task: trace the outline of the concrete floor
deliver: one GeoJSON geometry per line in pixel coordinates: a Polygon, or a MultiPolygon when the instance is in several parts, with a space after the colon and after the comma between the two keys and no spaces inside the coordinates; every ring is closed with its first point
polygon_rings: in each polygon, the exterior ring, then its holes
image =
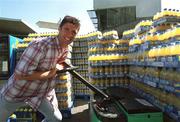
{"type": "MultiPolygon", "coordinates": [[[[75,99],[74,106],[71,110],[71,116],[68,118],[63,118],[63,121],[61,122],[91,122],[91,118],[89,104],[89,100],[79,99],[77,99],[76,101],[75,99]]],[[[164,115],[164,122],[176,122],[170,118],[165,114],[164,115]]],[[[42,122],[38,120],[37,122],[42,122]]]]}
{"type": "MultiPolygon", "coordinates": [[[[64,117],[62,122],[90,122],[90,118],[89,105],[89,100],[85,99],[87,100],[81,99],[76,99],[74,102],[74,106],[75,107],[71,108],[71,115],[70,117],[66,118],[65,119],[64,117]]],[[[41,122],[41,121],[43,118],[42,114],[38,113],[37,115],[37,119],[36,122],[41,122]]],[[[69,116],[69,114],[67,115],[69,116]]]]}
{"type": "Polygon", "coordinates": [[[89,101],[80,99],[79,100],[77,99],[74,104],[74,106],[71,111],[72,114],[70,118],[64,118],[62,122],[90,122],[90,118],[89,105],[89,101]]]}

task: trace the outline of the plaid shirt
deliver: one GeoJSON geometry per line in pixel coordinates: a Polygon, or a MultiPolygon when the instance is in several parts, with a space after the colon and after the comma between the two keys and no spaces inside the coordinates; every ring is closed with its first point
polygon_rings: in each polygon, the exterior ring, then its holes
{"type": "MultiPolygon", "coordinates": [[[[60,44],[56,36],[55,38],[54,38],[50,37],[49,38],[37,39],[31,42],[23,53],[15,69],[15,73],[21,75],[26,75],[30,74],[34,71],[46,71],[51,69],[55,67],[57,63],[62,63],[66,59],[68,51],[67,48],[64,48],[60,47],[60,44]]],[[[2,88],[1,92],[8,101],[23,101],[30,105],[30,106],[36,110],[40,104],[42,100],[45,96],[46,98],[50,95],[55,95],[55,92],[53,92],[55,85],[55,78],[44,80],[35,80],[31,81],[23,80],[15,80],[14,73],[9,79],[6,85],[2,88]]]]}

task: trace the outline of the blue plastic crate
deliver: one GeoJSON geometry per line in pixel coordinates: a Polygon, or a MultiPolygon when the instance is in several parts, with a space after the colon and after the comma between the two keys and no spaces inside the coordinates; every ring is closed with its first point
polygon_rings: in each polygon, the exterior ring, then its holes
{"type": "Polygon", "coordinates": [[[75,99],[81,99],[86,100],[90,100],[90,95],[80,94],[76,94],[75,97],[75,99]]]}
{"type": "Polygon", "coordinates": [[[72,114],[71,109],[72,108],[70,108],[66,109],[60,110],[63,117],[64,118],[70,118],[72,114]]]}

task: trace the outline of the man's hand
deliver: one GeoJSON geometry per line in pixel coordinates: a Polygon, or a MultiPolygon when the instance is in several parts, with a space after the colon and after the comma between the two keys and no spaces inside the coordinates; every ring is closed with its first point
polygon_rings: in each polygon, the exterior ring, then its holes
{"type": "MultiPolygon", "coordinates": [[[[57,69],[58,68],[55,68],[51,69],[48,73],[47,78],[50,78],[55,77],[57,69]]],[[[46,76],[45,75],[45,77],[46,77],[46,76]]]]}
{"type": "Polygon", "coordinates": [[[56,69],[58,70],[62,70],[66,67],[62,64],[56,64],[56,69]]]}

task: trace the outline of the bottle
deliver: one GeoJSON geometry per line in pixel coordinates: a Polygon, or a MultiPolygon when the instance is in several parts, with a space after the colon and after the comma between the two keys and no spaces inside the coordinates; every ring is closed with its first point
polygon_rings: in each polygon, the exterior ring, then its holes
{"type": "Polygon", "coordinates": [[[179,42],[177,43],[176,44],[174,48],[174,54],[176,55],[180,55],[180,43],[179,42]]]}
{"type": "Polygon", "coordinates": [[[8,118],[7,122],[17,122],[17,119],[15,114],[13,114],[8,118]]]}

